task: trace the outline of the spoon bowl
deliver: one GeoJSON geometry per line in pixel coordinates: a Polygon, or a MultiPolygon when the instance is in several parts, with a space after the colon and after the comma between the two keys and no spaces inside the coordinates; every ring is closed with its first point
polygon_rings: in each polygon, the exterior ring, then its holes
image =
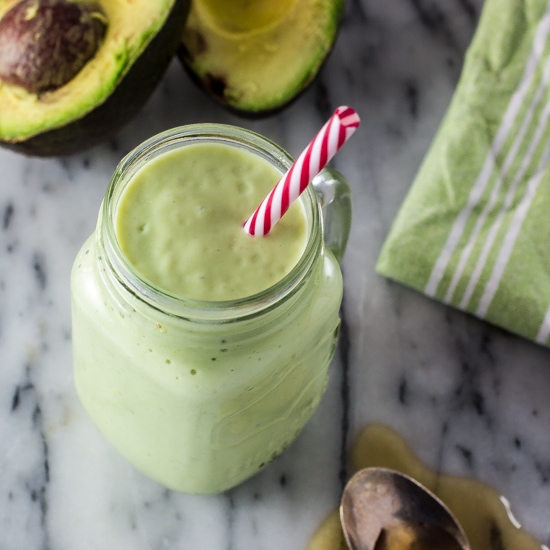
{"type": "Polygon", "coordinates": [[[348,481],[342,496],[340,508],[340,516],[345,538],[351,550],[471,550],[466,536],[458,522],[444,504],[431,492],[412,478],[396,471],[383,468],[366,468],[359,471],[348,481]]]}

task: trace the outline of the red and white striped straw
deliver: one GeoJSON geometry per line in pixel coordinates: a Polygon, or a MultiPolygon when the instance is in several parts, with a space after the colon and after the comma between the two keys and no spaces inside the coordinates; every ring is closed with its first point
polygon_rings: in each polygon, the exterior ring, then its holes
{"type": "Polygon", "coordinates": [[[334,113],[267,196],[254,212],[243,225],[244,229],[252,236],[263,236],[268,234],[272,228],[304,190],[315,176],[319,173],[357,129],[360,123],[359,117],[355,110],[346,106],[341,106],[336,109],[334,113]]]}

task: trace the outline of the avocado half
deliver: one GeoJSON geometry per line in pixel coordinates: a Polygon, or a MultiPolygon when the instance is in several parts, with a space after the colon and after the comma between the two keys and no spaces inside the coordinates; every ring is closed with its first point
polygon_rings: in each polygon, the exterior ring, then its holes
{"type": "Polygon", "coordinates": [[[241,115],[256,117],[271,114],[283,108],[305,90],[314,79],[330,52],[336,39],[344,7],[344,0],[192,0],[191,10],[184,29],[181,46],[178,51],[178,56],[191,77],[206,93],[225,106],[241,115]]]}
{"type": "Polygon", "coordinates": [[[65,34],[68,40],[75,38],[68,13],[71,4],[92,4],[92,17],[94,23],[69,45],[61,65],[75,62],[73,67],[58,79],[54,73],[65,72],[47,58],[55,58],[52,42],[44,38],[41,48],[31,52],[27,63],[21,62],[14,68],[10,66],[11,59],[4,61],[0,78],[0,145],[28,155],[53,156],[72,154],[89,148],[108,138],[135,115],[149,97],[165,72],[179,45],[182,31],[189,9],[190,0],[11,0],[0,0],[0,44],[3,32],[5,41],[19,41],[25,47],[24,33],[33,34],[34,40],[26,40],[32,49],[40,36],[55,35],[65,34]],[[17,23],[21,28],[37,14],[47,13],[49,29],[39,21],[36,27],[29,26],[21,31],[10,29],[12,16],[10,11],[16,12],[19,4],[22,15],[17,23]],[[92,51],[87,53],[87,59],[74,53],[74,48],[89,49],[92,41],[92,51]],[[58,7],[52,4],[63,3],[60,18],[66,21],[55,21],[58,7]]]}

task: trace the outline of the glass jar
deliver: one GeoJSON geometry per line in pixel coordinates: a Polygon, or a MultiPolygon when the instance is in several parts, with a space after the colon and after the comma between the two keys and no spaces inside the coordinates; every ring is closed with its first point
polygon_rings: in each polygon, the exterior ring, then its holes
{"type": "Polygon", "coordinates": [[[169,294],[145,281],[129,262],[118,244],[113,223],[121,194],[133,175],[149,161],[168,151],[196,143],[219,143],[246,150],[267,160],[283,174],[294,160],[278,146],[255,133],[231,126],[210,124],[179,127],[151,138],[125,157],[114,173],[100,211],[96,230],[87,240],[75,259],[71,279],[74,366],[76,389],[85,409],[108,441],[139,470],[169,488],[190,493],[215,493],[228,489],[250,477],[279,455],[297,436],[321,400],[327,384],[328,367],[336,345],[343,286],[339,263],[346,245],[351,219],[351,198],[348,185],[338,172],[325,169],[300,197],[307,215],[308,239],[302,257],[288,275],[267,290],[240,300],[217,302],[187,300],[169,294]]]}

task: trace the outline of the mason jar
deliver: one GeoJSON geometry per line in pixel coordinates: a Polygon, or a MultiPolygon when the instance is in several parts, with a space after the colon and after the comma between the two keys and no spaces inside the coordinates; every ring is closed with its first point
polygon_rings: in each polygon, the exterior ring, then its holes
{"type": "Polygon", "coordinates": [[[217,493],[232,487],[250,477],[279,455],[298,435],[315,410],[327,386],[328,368],[336,346],[343,286],[339,263],[344,252],[351,223],[351,197],[348,185],[339,173],[325,168],[300,197],[307,219],[307,244],[298,262],[283,279],[260,293],[232,301],[201,301],[174,296],[144,279],[125,256],[117,239],[114,222],[121,195],[133,176],[147,163],[168,151],[200,143],[218,143],[248,151],[270,162],[282,175],[294,160],[280,147],[258,134],[228,125],[200,124],[173,129],[151,138],[129,153],[117,167],[102,203],[95,232],[87,239],[76,257],[71,275],[72,329],[75,383],[82,405],[107,440],[137,469],[170,489],[191,493],[217,493]]]}

